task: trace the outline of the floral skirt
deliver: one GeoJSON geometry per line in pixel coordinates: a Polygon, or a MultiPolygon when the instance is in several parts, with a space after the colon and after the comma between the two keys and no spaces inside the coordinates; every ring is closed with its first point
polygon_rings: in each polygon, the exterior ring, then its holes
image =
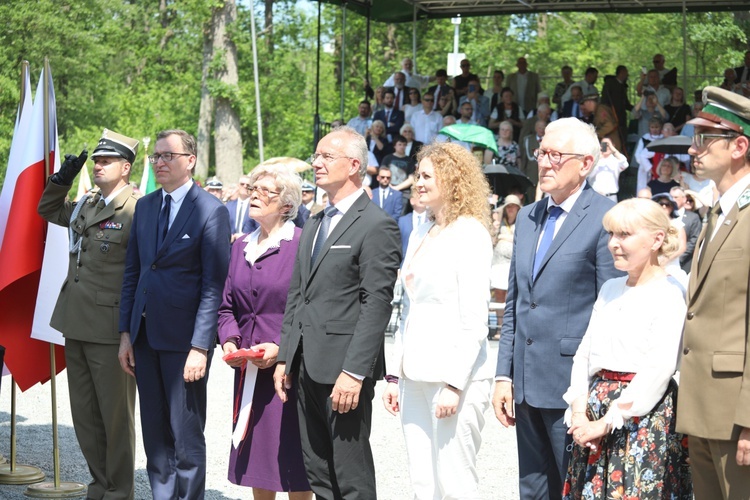
{"type": "MultiPolygon", "coordinates": [[[[677,398],[677,384],[671,380],[664,395],[651,412],[641,417],[634,417],[626,421],[623,427],[603,437],[597,451],[592,453],[589,448],[572,444],[572,451],[563,492],[563,499],[679,499],[692,500],[692,484],[688,459],[687,437],[675,432],[675,417],[677,398]]],[[[628,382],[595,378],[591,386],[588,401],[587,415],[590,420],[600,419],[606,413],[612,401],[618,397],[628,382]]]]}

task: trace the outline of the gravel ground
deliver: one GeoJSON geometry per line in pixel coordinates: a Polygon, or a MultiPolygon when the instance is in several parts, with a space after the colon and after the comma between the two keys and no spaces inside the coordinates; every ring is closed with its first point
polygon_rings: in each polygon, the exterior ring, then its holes
{"type": "MultiPolygon", "coordinates": [[[[226,479],[231,430],[232,370],[220,360],[220,351],[216,351],[209,381],[209,401],[206,433],[208,469],[206,500],[251,498],[251,490],[233,485],[226,479]]],[[[413,497],[406,468],[406,454],[399,420],[387,413],[379,400],[384,386],[382,382],[377,384],[373,415],[373,429],[371,439],[375,458],[378,493],[382,500],[405,500],[413,497]]],[[[38,385],[24,393],[17,392],[17,463],[38,466],[47,476],[45,481],[53,482],[53,464],[50,383],[43,386],[38,385]]],[[[486,422],[478,463],[482,499],[518,499],[516,444],[514,431],[502,428],[490,410],[485,414],[486,422]]],[[[66,372],[57,377],[58,426],[61,481],[88,483],[90,476],[76,439],[70,414],[66,372]]],[[[4,377],[0,397],[0,452],[9,459],[10,449],[10,377],[4,377]]],[[[139,411],[136,407],[136,500],[152,499],[145,469],[146,460],[141,441],[139,411]]],[[[0,485],[0,499],[23,499],[26,486],[0,485]]],[[[386,356],[392,349],[392,338],[386,338],[386,356]]],[[[491,342],[492,355],[496,354],[497,342],[491,342]]],[[[277,499],[288,499],[286,494],[278,494],[277,499]]]]}

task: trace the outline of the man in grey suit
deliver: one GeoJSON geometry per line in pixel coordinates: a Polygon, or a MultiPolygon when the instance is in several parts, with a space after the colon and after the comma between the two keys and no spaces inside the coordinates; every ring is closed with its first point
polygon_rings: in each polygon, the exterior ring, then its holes
{"type": "Polygon", "coordinates": [[[367,146],[363,137],[352,128],[340,127],[325,136],[318,145],[312,161],[316,182],[329,196],[328,206],[321,212],[310,218],[303,229],[288,296],[274,381],[278,395],[285,402],[292,375],[297,381],[299,418],[304,459],[309,483],[319,499],[376,499],[375,472],[369,440],[375,381],[384,376],[384,332],[390,317],[393,288],[401,258],[400,236],[396,221],[373,203],[362,188],[367,162],[367,146]]]}
{"type": "Polygon", "coordinates": [[[608,237],[602,226],[602,217],[615,203],[594,191],[584,180],[599,158],[600,146],[594,128],[574,118],[566,118],[550,123],[535,155],[539,165],[539,184],[548,197],[524,208],[518,214],[505,311],[499,346],[493,404],[497,418],[506,427],[516,425],[519,455],[520,495],[523,499],[560,498],[568,459],[566,448],[570,441],[563,418],[567,406],[562,397],[569,384],[573,357],[586,330],[598,292],[605,281],[618,275],[607,247],[608,237]]]}

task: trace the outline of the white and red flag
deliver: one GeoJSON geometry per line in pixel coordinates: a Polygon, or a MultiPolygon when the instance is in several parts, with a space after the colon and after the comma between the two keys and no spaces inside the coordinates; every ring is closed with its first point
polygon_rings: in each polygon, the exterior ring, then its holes
{"type": "MultiPolygon", "coordinates": [[[[27,73],[24,85],[26,90],[20,105],[5,178],[0,198],[0,312],[0,344],[6,347],[5,363],[22,392],[40,382],[46,382],[50,377],[49,343],[31,338],[43,262],[47,224],[37,213],[37,206],[45,185],[45,154],[50,154],[50,174],[59,162],[57,155],[57,132],[54,93],[49,72],[42,71],[32,108],[29,77],[27,73]],[[45,151],[45,133],[49,139],[50,152],[45,151]],[[45,77],[48,81],[47,94],[45,99],[45,77]]],[[[62,347],[55,347],[56,371],[64,369],[64,353],[62,347]]],[[[38,297],[44,301],[56,301],[59,286],[52,297],[38,297]]]]}

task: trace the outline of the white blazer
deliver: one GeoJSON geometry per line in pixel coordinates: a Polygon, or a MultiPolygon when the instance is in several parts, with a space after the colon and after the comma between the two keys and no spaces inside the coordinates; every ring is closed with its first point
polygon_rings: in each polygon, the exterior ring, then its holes
{"type": "Polygon", "coordinates": [[[489,232],[478,220],[463,216],[443,229],[438,235],[426,241],[427,233],[435,223],[425,223],[412,232],[401,274],[404,293],[404,309],[401,324],[395,340],[395,360],[399,375],[414,381],[445,383],[463,390],[472,381],[494,378],[494,361],[488,358],[488,320],[490,293],[489,279],[493,250],[489,232]],[[410,287],[406,282],[409,274],[413,274],[413,281],[410,287]]]}

